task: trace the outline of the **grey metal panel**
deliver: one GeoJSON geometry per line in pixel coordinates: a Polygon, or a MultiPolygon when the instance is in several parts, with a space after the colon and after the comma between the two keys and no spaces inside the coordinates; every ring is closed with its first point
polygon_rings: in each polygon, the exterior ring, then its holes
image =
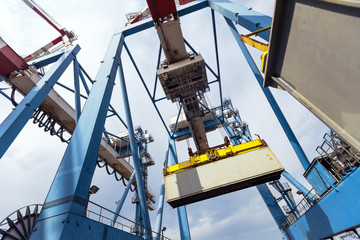
{"type": "Polygon", "coordinates": [[[288,1],[278,0],[276,4],[270,43],[269,53],[265,76],[265,86],[279,87],[288,91],[326,124],[346,140],[354,147],[360,151],[360,130],[359,126],[360,118],[360,83],[359,79],[360,73],[360,58],[359,54],[360,44],[360,1],[336,0],[321,1],[297,0],[288,1]]]}
{"type": "Polygon", "coordinates": [[[280,178],[280,174],[284,169],[278,160],[268,147],[264,147],[256,150],[206,164],[184,171],[168,175],[164,177],[166,196],[167,201],[172,207],[176,207],[195,202],[220,195],[256,185],[280,178]]]}

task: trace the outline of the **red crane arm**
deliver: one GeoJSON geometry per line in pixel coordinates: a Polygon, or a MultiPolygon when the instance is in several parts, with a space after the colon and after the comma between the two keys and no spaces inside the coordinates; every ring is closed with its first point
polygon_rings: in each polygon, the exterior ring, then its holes
{"type": "Polygon", "coordinates": [[[147,3],[149,7],[152,17],[155,22],[159,20],[160,18],[164,18],[172,14],[176,15],[177,13],[176,6],[174,0],[147,0],[147,3]]]}

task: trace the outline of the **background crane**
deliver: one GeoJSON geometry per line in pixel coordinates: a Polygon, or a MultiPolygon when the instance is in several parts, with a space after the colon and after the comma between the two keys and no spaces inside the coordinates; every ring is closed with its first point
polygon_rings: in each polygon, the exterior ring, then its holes
{"type": "Polygon", "coordinates": [[[35,12],[48,23],[57,31],[60,33],[60,36],[50,42],[44,46],[32,53],[25,57],[24,60],[27,62],[35,59],[45,54],[49,54],[50,53],[58,50],[62,48],[62,47],[66,47],[72,44],[77,38],[77,37],[72,31],[68,31],[60,26],[49,14],[34,1],[30,0],[23,0],[24,4],[25,3],[35,12]],[[61,46],[56,46],[59,45],[61,46]]]}

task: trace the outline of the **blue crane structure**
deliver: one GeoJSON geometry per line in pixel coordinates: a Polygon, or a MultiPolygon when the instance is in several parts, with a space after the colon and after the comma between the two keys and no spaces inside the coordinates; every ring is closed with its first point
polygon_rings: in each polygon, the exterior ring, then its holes
{"type": "MultiPolygon", "coordinates": [[[[10,230],[3,230],[0,224],[0,236],[6,239],[165,239],[161,230],[165,197],[165,183],[161,185],[155,226],[150,222],[149,211],[153,209],[154,196],[147,186],[147,167],[155,164],[147,150],[147,144],[153,141],[140,127],[135,128],[129,101],[122,56],[125,49],[168,135],[168,149],[165,155],[165,167],[179,164],[176,148],[176,142],[193,136],[196,120],[187,126],[179,128],[183,109],[186,105],[181,104],[173,126],[168,128],[157,104],[167,98],[156,98],[157,78],[152,93],[148,87],[125,41],[125,38],[150,28],[157,24],[150,17],[115,31],[95,79],[91,79],[75,57],[80,50],[78,45],[67,47],[48,55],[43,56],[10,71],[16,75],[28,70],[39,76],[39,81],[27,92],[23,90],[24,98],[0,125],[0,158],[4,155],[9,147],[25,125],[31,118],[68,144],[40,213],[30,214],[30,207],[24,219],[18,211],[19,224],[15,224],[10,218],[6,220],[10,230]],[[122,197],[112,215],[107,223],[97,221],[89,217],[88,211],[90,187],[96,165],[111,167],[115,176],[128,181],[122,197]],[[43,103],[49,100],[52,89],[56,84],[73,92],[75,96],[74,124],[62,124],[65,120],[53,115],[43,103]],[[119,215],[129,190],[133,187],[137,187],[133,201],[136,205],[135,221],[129,232],[117,228],[119,215]],[[110,103],[116,76],[119,80],[125,113],[125,121],[117,112],[110,103]],[[128,131],[125,135],[116,135],[104,129],[106,119],[116,115],[128,131]],[[72,62],[74,67],[74,89],[70,89],[58,82],[61,75],[72,62]],[[80,81],[82,82],[88,96],[80,95],[80,81]],[[41,68],[53,63],[49,70],[42,74],[41,68]],[[132,155],[132,166],[122,158],[132,155]],[[80,98],[86,99],[86,103],[81,110],[80,98]],[[93,85],[90,91],[86,83],[87,78],[93,85]],[[117,146],[116,142],[121,142],[126,145],[117,146]],[[65,140],[66,131],[71,137],[65,140]],[[29,230],[24,234],[20,228],[29,230]],[[54,127],[57,123],[60,126],[58,130],[54,127]],[[46,114],[53,117],[45,119],[46,114]]],[[[271,181],[270,185],[279,193],[281,197],[275,198],[268,185],[264,183],[256,187],[285,239],[331,239],[336,235],[350,230],[358,235],[356,228],[360,227],[360,213],[358,201],[360,197],[360,155],[358,149],[333,132],[324,136],[324,143],[317,149],[320,155],[310,162],[307,157],[269,88],[264,86],[264,78],[243,41],[235,25],[239,25],[250,32],[258,31],[257,36],[270,43],[270,31],[259,31],[272,25],[272,18],[252,10],[226,0],[197,0],[177,8],[178,18],[210,7],[216,54],[216,72],[205,63],[207,69],[215,79],[207,84],[218,84],[219,90],[220,106],[213,108],[200,102],[205,115],[210,117],[202,123],[205,131],[210,131],[220,127],[224,129],[232,145],[236,146],[253,140],[247,124],[241,119],[238,111],[234,108],[230,99],[223,99],[215,14],[222,16],[252,71],[256,80],[270,105],[305,171],[304,175],[313,188],[310,191],[285,170],[281,174],[305,197],[298,203],[293,197],[289,185],[278,180],[271,181]],[[279,204],[283,199],[285,206],[282,211],[279,204]]],[[[188,222],[186,206],[181,206],[176,209],[179,222],[180,239],[191,239],[190,226],[188,222]]],[[[2,80],[9,82],[17,89],[16,83],[9,80],[15,75],[2,73],[2,80]]],[[[185,44],[195,56],[199,55],[189,42],[184,39],[185,44]]],[[[160,67],[161,52],[164,47],[160,44],[157,67],[160,67]]],[[[9,96],[0,89],[0,94],[14,102],[13,96],[9,96]]],[[[198,141],[199,151],[205,147],[198,141]]],[[[7,45],[2,41],[0,46],[7,45]]]]}

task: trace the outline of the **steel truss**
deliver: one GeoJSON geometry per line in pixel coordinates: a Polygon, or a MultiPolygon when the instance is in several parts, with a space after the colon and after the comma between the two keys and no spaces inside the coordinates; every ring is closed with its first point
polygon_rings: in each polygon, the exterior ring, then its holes
{"type": "MultiPolygon", "coordinates": [[[[123,232],[86,218],[86,208],[90,184],[96,167],[97,155],[106,120],[112,92],[117,71],[119,76],[126,117],[126,124],[129,134],[131,153],[139,153],[132,118],[122,63],[121,56],[124,47],[130,58],[169,136],[169,146],[165,159],[166,164],[170,153],[171,164],[178,164],[175,143],[175,139],[185,133],[171,132],[166,125],[156,104],[164,98],[156,99],[157,79],[152,94],[151,94],[124,40],[126,37],[152,27],[153,23],[151,19],[146,19],[140,22],[116,31],[113,36],[95,80],[86,102],[80,115],[80,101],[79,80],[84,81],[79,65],[74,61],[76,105],[75,103],[77,125],[69,142],[30,239],[110,239],[114,238],[131,239],[141,239],[141,237],[123,232]]],[[[328,236],[353,226],[360,222],[360,216],[358,208],[353,209],[351,200],[360,198],[360,193],[356,184],[360,179],[360,171],[358,170],[352,174],[325,198],[322,199],[297,221],[290,226],[284,224],[286,217],[266,184],[262,184],[257,188],[279,228],[287,239],[316,239],[328,236]],[[347,199],[341,202],[341,206],[333,207],[339,198],[339,192],[343,193],[347,199]],[[317,225],[322,221],[326,221],[326,225],[317,225]],[[342,219],[340,223],[335,219],[342,219]]],[[[220,90],[221,110],[225,109],[222,101],[221,82],[215,20],[215,12],[222,15],[246,59],[268,101],[288,138],[304,169],[308,168],[310,164],[286,119],[270,90],[263,87],[263,78],[261,74],[247,49],[241,40],[234,22],[252,32],[272,25],[270,17],[225,0],[199,0],[179,8],[178,12],[181,17],[207,7],[211,8],[217,65],[217,73],[208,66],[209,71],[217,78],[212,83],[218,83],[220,90]]],[[[19,104],[16,108],[0,126],[0,157],[4,154],[9,146],[38,107],[66,68],[74,59],[80,48],[76,46],[52,56],[52,61],[57,60],[55,64],[35,87],[19,104]]],[[[140,160],[138,154],[133,154],[134,166],[134,173],[130,179],[136,177],[137,187],[137,192],[146,239],[152,239],[151,226],[147,205],[143,178],[140,160]]],[[[185,207],[178,207],[178,214],[181,239],[190,239],[190,232],[185,207]]],[[[159,239],[162,219],[164,199],[164,188],[162,184],[160,195],[155,237],[159,239]]],[[[284,172],[285,177],[311,200],[316,197],[308,195],[309,191],[288,174],[284,172]]],[[[233,137],[237,134],[229,125],[225,125],[225,118],[220,118],[233,144],[239,144],[239,139],[233,137]]],[[[269,31],[257,35],[269,42],[269,31]]],[[[246,141],[252,140],[250,134],[245,132],[242,139],[246,141]]],[[[196,53],[189,43],[185,41],[189,48],[196,53]]],[[[161,51],[160,46],[158,61],[159,67],[161,51]]],[[[113,108],[112,114],[118,115],[113,108]]],[[[294,208],[293,203],[289,203],[290,207],[294,208]]],[[[208,124],[219,124],[214,121],[208,124]]]]}

